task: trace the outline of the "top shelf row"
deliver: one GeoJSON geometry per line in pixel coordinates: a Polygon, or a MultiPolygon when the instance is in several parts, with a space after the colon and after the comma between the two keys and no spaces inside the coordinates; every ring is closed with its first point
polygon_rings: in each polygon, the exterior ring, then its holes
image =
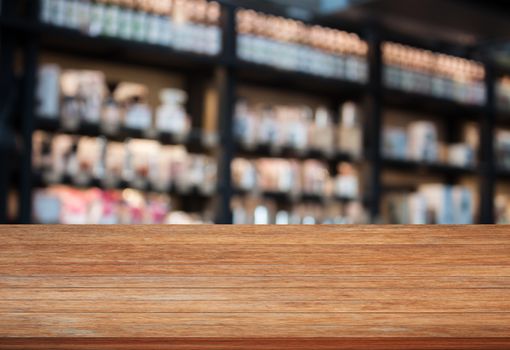
{"type": "MultiPolygon", "coordinates": [[[[356,34],[240,8],[236,9],[234,24],[223,20],[225,8],[217,2],[203,0],[143,1],[121,0],[40,0],[39,21],[31,22],[3,13],[1,25],[39,33],[43,47],[93,57],[182,70],[190,74],[210,71],[217,66],[228,65],[233,66],[241,79],[276,87],[295,88],[324,95],[352,97],[363,92],[368,79],[368,43],[356,34]],[[235,52],[229,53],[223,42],[229,35],[233,36],[235,52]]],[[[424,97],[423,101],[443,104],[458,112],[478,114],[485,101],[484,66],[479,62],[384,41],[381,46],[383,68],[382,73],[383,84],[389,89],[406,93],[413,97],[424,97]]],[[[510,108],[510,79],[502,78],[497,83],[498,103],[502,110],[510,108]]]]}

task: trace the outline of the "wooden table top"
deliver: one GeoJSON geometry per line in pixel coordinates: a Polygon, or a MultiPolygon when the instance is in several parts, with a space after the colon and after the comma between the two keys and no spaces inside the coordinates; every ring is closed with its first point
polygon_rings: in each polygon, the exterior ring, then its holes
{"type": "Polygon", "coordinates": [[[54,226],[34,226],[0,226],[0,349],[510,349],[510,226],[54,226]]]}

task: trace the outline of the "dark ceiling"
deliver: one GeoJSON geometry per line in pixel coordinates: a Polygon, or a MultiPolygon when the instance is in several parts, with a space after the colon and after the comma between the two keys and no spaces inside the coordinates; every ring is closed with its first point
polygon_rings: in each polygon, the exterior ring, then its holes
{"type": "Polygon", "coordinates": [[[333,13],[322,15],[326,18],[338,20],[362,21],[371,19],[394,31],[420,37],[428,38],[432,37],[461,45],[474,45],[510,40],[510,1],[449,0],[368,0],[366,1],[354,1],[351,6],[344,7],[333,13]]]}

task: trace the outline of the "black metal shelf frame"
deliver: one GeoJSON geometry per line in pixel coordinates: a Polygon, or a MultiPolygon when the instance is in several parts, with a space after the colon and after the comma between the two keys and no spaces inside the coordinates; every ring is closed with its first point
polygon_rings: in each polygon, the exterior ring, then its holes
{"type": "MultiPolygon", "coordinates": [[[[438,48],[411,38],[399,36],[371,23],[365,23],[358,26],[362,31],[358,33],[369,43],[368,57],[369,79],[366,84],[362,84],[281,69],[239,60],[236,53],[236,6],[226,1],[222,1],[222,52],[215,57],[184,52],[161,46],[104,37],[91,37],[75,30],[61,28],[41,23],[38,18],[38,1],[20,1],[26,6],[24,15],[20,16],[12,1],[1,0],[3,5],[0,20],[1,53],[0,102],[1,109],[8,104],[6,92],[11,88],[14,74],[13,53],[20,48],[23,58],[23,68],[18,105],[19,123],[22,149],[19,155],[20,171],[19,188],[20,198],[18,223],[27,223],[31,222],[31,203],[33,180],[31,164],[32,134],[37,125],[34,113],[34,96],[39,48],[101,59],[153,67],[176,72],[185,76],[190,97],[188,108],[193,120],[193,127],[199,130],[201,126],[200,118],[204,107],[204,81],[213,80],[219,94],[218,114],[220,127],[218,145],[215,150],[219,166],[216,223],[232,223],[230,203],[236,191],[233,187],[230,165],[235,155],[250,153],[240,148],[233,135],[233,116],[236,99],[236,86],[243,83],[290,90],[328,97],[333,104],[351,97],[363,102],[366,117],[364,134],[366,142],[363,163],[369,166],[367,182],[367,205],[373,222],[380,220],[380,204],[384,188],[381,178],[383,169],[404,165],[404,171],[415,171],[421,169],[450,176],[454,175],[476,174],[479,184],[480,212],[479,223],[491,223],[494,219],[494,189],[497,176],[493,147],[496,109],[494,96],[495,68],[489,57],[483,60],[486,71],[486,104],[482,106],[473,106],[427,96],[386,88],[382,82],[382,60],[381,43],[386,40],[401,42],[410,45],[452,54],[459,53],[470,59],[471,48],[449,47],[443,43],[438,48]],[[399,164],[383,159],[381,152],[382,115],[385,108],[399,108],[426,111],[447,117],[450,128],[455,128],[461,121],[474,120],[480,125],[480,163],[476,169],[464,169],[443,165],[424,165],[413,163],[399,164]]],[[[6,199],[9,174],[3,166],[0,187],[0,223],[6,221],[6,199]]],[[[325,159],[320,155],[310,152],[303,155],[293,155],[298,158],[309,156],[314,158],[325,159]]],[[[9,159],[8,149],[0,148],[1,159],[9,159]]],[[[347,156],[341,154],[332,156],[332,160],[350,160],[347,156]]],[[[250,154],[264,156],[268,152],[255,150],[250,154]]],[[[192,144],[198,141],[194,135],[187,143],[192,144]]]]}
{"type": "Polygon", "coordinates": [[[332,195],[334,196],[329,196],[313,193],[293,193],[278,191],[257,191],[234,188],[234,195],[239,196],[250,196],[261,197],[273,200],[280,203],[290,204],[303,203],[314,203],[323,204],[329,202],[334,202],[346,204],[352,202],[360,201],[366,204],[369,201],[365,198],[355,198],[332,195]]]}
{"type": "Polygon", "coordinates": [[[193,129],[186,135],[178,135],[170,133],[158,133],[153,136],[147,136],[142,130],[126,128],[121,128],[114,133],[106,133],[102,131],[99,125],[93,124],[81,123],[77,128],[72,130],[63,128],[57,118],[50,119],[41,117],[36,117],[34,130],[39,130],[53,134],[57,133],[68,134],[79,136],[97,137],[102,136],[108,141],[119,142],[124,142],[130,139],[144,139],[157,141],[163,145],[183,145],[192,153],[210,153],[215,145],[209,145],[204,142],[204,135],[200,129],[193,129]]]}
{"type": "Polygon", "coordinates": [[[61,178],[58,182],[54,183],[45,181],[41,174],[34,174],[32,181],[36,187],[45,187],[54,184],[68,185],[85,189],[94,187],[104,190],[121,190],[131,188],[138,189],[146,192],[150,192],[166,194],[178,197],[196,199],[201,201],[205,199],[208,199],[216,194],[216,190],[206,193],[196,186],[192,186],[186,189],[179,188],[174,184],[170,185],[166,190],[161,190],[154,187],[148,182],[141,187],[137,187],[126,181],[120,181],[112,186],[106,185],[100,180],[92,178],[85,183],[81,184],[74,182],[70,176],[66,175],[61,178]]]}

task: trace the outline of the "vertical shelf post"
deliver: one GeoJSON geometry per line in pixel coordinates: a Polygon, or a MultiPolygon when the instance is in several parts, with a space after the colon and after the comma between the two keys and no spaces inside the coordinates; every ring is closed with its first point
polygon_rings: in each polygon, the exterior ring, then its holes
{"type": "Polygon", "coordinates": [[[369,81],[368,82],[366,100],[366,111],[365,130],[364,134],[366,138],[367,153],[366,153],[369,171],[368,175],[369,205],[369,212],[372,223],[378,222],[380,218],[380,209],[382,192],[381,189],[382,147],[381,137],[382,131],[382,63],[381,39],[378,33],[378,30],[374,28],[367,34],[368,48],[369,81]]]}
{"type": "Polygon", "coordinates": [[[221,224],[232,224],[231,201],[233,193],[231,165],[234,154],[233,116],[236,97],[236,73],[234,68],[234,64],[236,56],[236,22],[235,15],[236,11],[235,7],[229,4],[224,4],[222,10],[222,38],[223,50],[221,59],[222,65],[216,69],[215,76],[215,81],[218,93],[219,102],[218,106],[220,145],[219,144],[218,181],[218,185],[219,201],[216,214],[216,223],[221,224]]]}
{"type": "Polygon", "coordinates": [[[494,136],[496,107],[495,90],[495,82],[496,80],[494,67],[491,59],[485,59],[485,79],[486,99],[484,109],[484,113],[480,116],[479,127],[480,132],[479,169],[479,208],[480,211],[479,224],[490,224],[494,222],[494,204],[496,173],[496,168],[494,150],[494,136]]]}
{"type": "MultiPolygon", "coordinates": [[[[0,26],[0,41],[1,45],[0,58],[0,129],[0,136],[0,206],[0,224],[8,222],[8,201],[10,186],[12,168],[15,151],[15,140],[14,129],[12,123],[14,109],[14,105],[16,98],[16,79],[14,73],[14,56],[17,42],[16,38],[16,34],[12,28],[8,28],[4,26],[0,26]]],[[[2,11],[2,17],[6,17],[12,15],[14,5],[12,1],[1,1],[2,11]]]]}
{"type": "Polygon", "coordinates": [[[205,91],[205,84],[202,78],[199,74],[193,74],[186,77],[186,90],[188,97],[186,105],[186,109],[191,119],[191,126],[192,130],[203,130],[203,122],[205,91]]]}
{"type": "Polygon", "coordinates": [[[19,223],[27,224],[31,222],[33,173],[32,164],[32,137],[34,130],[34,121],[35,95],[38,55],[38,44],[36,38],[30,38],[24,45],[23,51],[24,53],[24,75],[22,89],[22,99],[23,101],[21,127],[22,147],[20,180],[19,223]]]}
{"type": "MultiPolygon", "coordinates": [[[[23,71],[22,88],[21,129],[22,149],[20,167],[19,189],[20,193],[19,208],[19,221],[23,224],[27,224],[31,222],[32,216],[32,191],[33,187],[32,150],[32,137],[34,130],[34,119],[36,80],[38,65],[38,56],[39,38],[37,33],[30,33],[25,39],[23,43],[23,71]]],[[[37,21],[37,17],[39,12],[39,1],[33,1],[28,8],[28,14],[30,21],[37,21]]]]}

